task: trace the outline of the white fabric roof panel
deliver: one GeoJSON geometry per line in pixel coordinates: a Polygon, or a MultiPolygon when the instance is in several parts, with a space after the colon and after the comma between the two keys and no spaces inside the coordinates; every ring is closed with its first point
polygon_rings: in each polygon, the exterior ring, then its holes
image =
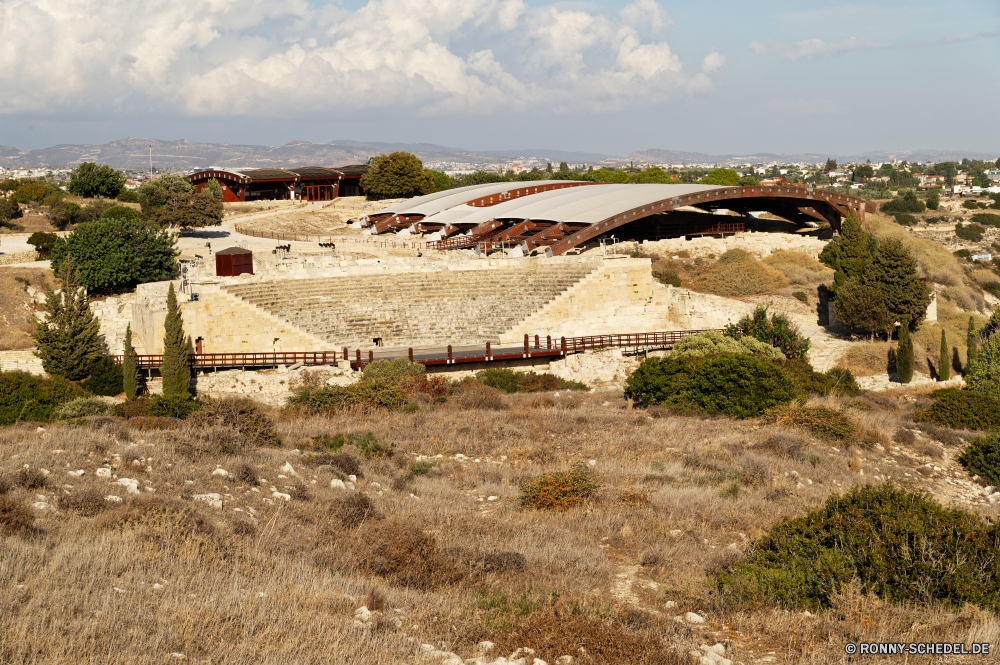
{"type": "Polygon", "coordinates": [[[458,222],[479,224],[494,219],[524,219],[529,217],[521,214],[522,209],[532,205],[536,206],[557,201],[573,200],[586,196],[585,190],[589,190],[631,187],[631,185],[603,185],[573,187],[551,190],[515,199],[487,207],[459,206],[442,212],[433,216],[425,217],[424,221],[438,223],[454,223],[458,222]]]}
{"type": "MultiPolygon", "coordinates": [[[[555,181],[516,181],[475,185],[442,191],[401,202],[372,214],[422,214],[428,216],[481,197],[494,195],[517,189],[554,184],[555,181]]],[[[568,189],[576,189],[578,186],[569,186],[568,189]]]]}
{"type": "Polygon", "coordinates": [[[560,222],[571,221],[593,224],[628,210],[678,196],[725,188],[711,185],[680,185],[634,184],[632,185],[607,185],[600,187],[586,188],[573,192],[575,196],[561,198],[540,199],[537,195],[521,199],[523,205],[514,211],[513,217],[524,219],[548,220],[560,222]]]}

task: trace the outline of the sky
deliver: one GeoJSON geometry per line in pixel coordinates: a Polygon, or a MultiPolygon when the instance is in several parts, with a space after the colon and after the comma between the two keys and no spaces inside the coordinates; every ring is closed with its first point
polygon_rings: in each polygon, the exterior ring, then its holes
{"type": "Polygon", "coordinates": [[[543,0],[179,0],[151,3],[132,0],[0,0],[0,144],[24,148],[103,142],[134,136],[166,140],[281,145],[294,140],[431,143],[474,150],[554,149],[619,155],[650,148],[724,154],[809,152],[848,155],[874,150],[953,149],[1000,154],[1000,3],[996,0],[759,3],[713,0],[677,2],[643,0],[547,2],[543,0]]]}

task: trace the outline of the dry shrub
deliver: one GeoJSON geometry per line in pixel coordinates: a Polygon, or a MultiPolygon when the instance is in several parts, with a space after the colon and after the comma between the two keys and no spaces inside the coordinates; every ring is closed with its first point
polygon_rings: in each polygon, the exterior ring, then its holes
{"type": "Polygon", "coordinates": [[[556,405],[556,401],[547,395],[542,395],[534,398],[528,403],[529,407],[533,409],[546,408],[550,408],[556,405]]]}
{"type": "Polygon", "coordinates": [[[253,451],[253,446],[233,428],[219,426],[199,427],[186,423],[183,427],[175,431],[173,435],[176,443],[176,452],[190,459],[236,455],[244,455],[253,451]]]}
{"type": "Polygon", "coordinates": [[[463,384],[458,395],[448,402],[454,404],[460,408],[468,410],[506,410],[508,405],[502,392],[478,382],[469,382],[463,384]]]}
{"type": "Polygon", "coordinates": [[[969,275],[971,279],[981,286],[984,284],[997,281],[997,274],[988,269],[973,270],[969,275]]]}
{"type": "Polygon", "coordinates": [[[764,424],[773,424],[785,427],[797,427],[805,429],[818,438],[830,440],[840,440],[856,434],[857,429],[852,421],[843,413],[821,406],[811,406],[794,404],[771,408],[760,418],[764,424]]]}
{"type": "Polygon", "coordinates": [[[527,568],[527,560],[525,556],[519,552],[509,551],[496,551],[482,554],[469,562],[472,568],[483,573],[495,573],[524,572],[527,568]]]}
{"type": "Polygon", "coordinates": [[[355,528],[361,526],[366,520],[381,520],[382,516],[374,507],[369,497],[361,492],[353,492],[330,503],[330,513],[337,522],[344,528],[355,528]]]}
{"type": "Polygon", "coordinates": [[[772,480],[772,463],[767,459],[752,453],[747,453],[742,456],[740,462],[739,477],[741,482],[747,485],[756,486],[761,486],[766,485],[772,480]]]}
{"type": "Polygon", "coordinates": [[[243,397],[226,397],[219,399],[206,399],[203,408],[193,414],[191,419],[195,424],[224,426],[235,429],[252,447],[276,447],[281,445],[281,439],[275,431],[273,422],[263,411],[261,405],[251,399],[243,397]]]}
{"type": "Polygon", "coordinates": [[[176,418],[166,417],[141,416],[129,418],[126,422],[126,426],[131,429],[142,431],[159,430],[172,430],[177,429],[182,426],[183,421],[176,418]]]}
{"type": "Polygon", "coordinates": [[[377,586],[371,586],[367,591],[365,597],[364,606],[371,611],[382,611],[389,605],[385,595],[382,592],[377,586]]]}
{"type": "Polygon", "coordinates": [[[237,482],[251,486],[255,486],[259,485],[259,478],[254,468],[249,464],[244,462],[239,464],[235,469],[233,475],[237,482]]]}
{"type": "Polygon", "coordinates": [[[631,487],[614,492],[614,500],[618,503],[626,506],[635,507],[644,506],[650,503],[649,497],[650,491],[646,489],[631,487]]]}
{"type": "Polygon", "coordinates": [[[12,483],[8,479],[4,477],[0,476],[0,495],[4,495],[11,491],[13,487],[12,483]]]}
{"type": "Polygon", "coordinates": [[[556,662],[562,655],[571,655],[577,663],[613,663],[617,665],[688,665],[690,658],[666,649],[661,639],[638,634],[630,630],[623,614],[619,614],[614,620],[601,618],[588,613],[561,612],[553,608],[537,612],[516,622],[509,631],[490,633],[486,631],[479,637],[493,641],[499,653],[509,653],[525,645],[530,645],[536,652],[534,656],[548,662],[556,662]]]}
{"type": "Polygon", "coordinates": [[[332,469],[346,476],[353,475],[359,478],[364,477],[359,463],[355,457],[345,452],[331,453],[327,452],[323,452],[315,455],[310,455],[306,460],[310,463],[319,466],[328,466],[332,469]]]}
{"type": "Polygon", "coordinates": [[[769,437],[756,448],[783,457],[796,458],[802,453],[808,442],[798,433],[784,432],[779,432],[769,437]]]}
{"type": "Polygon", "coordinates": [[[312,499],[312,496],[307,486],[303,482],[299,481],[288,489],[288,493],[291,497],[292,500],[299,501],[308,501],[312,499]]]}
{"type": "Polygon", "coordinates": [[[853,424],[863,440],[873,442],[885,447],[891,446],[896,429],[898,420],[894,415],[879,411],[864,411],[848,410],[848,418],[853,424]]]}
{"type": "Polygon", "coordinates": [[[453,558],[441,550],[433,536],[423,532],[417,523],[400,519],[394,519],[381,522],[370,522],[362,526],[357,539],[358,546],[355,550],[356,564],[360,572],[380,576],[391,584],[425,591],[456,583],[463,579],[465,573],[453,558]]]}
{"type": "Polygon", "coordinates": [[[40,489],[45,487],[46,483],[46,476],[40,471],[27,468],[21,468],[17,475],[16,484],[27,490],[40,489]]]}
{"type": "Polygon", "coordinates": [[[5,535],[20,534],[24,534],[31,530],[34,521],[34,517],[30,510],[20,502],[8,495],[0,495],[0,532],[5,535]]]}
{"type": "Polygon", "coordinates": [[[897,429],[893,438],[893,442],[900,445],[912,445],[915,441],[915,435],[913,431],[906,428],[901,427],[897,429]]]}
{"type": "Polygon", "coordinates": [[[695,288],[700,291],[727,297],[739,297],[771,292],[789,285],[789,281],[782,272],[748,255],[740,260],[728,262],[723,260],[693,280],[695,288]]]}
{"type": "Polygon", "coordinates": [[[920,454],[935,459],[939,459],[943,458],[943,449],[928,442],[924,442],[915,449],[920,454]]]}
{"type": "Polygon", "coordinates": [[[945,288],[941,291],[941,296],[949,301],[958,308],[967,312],[974,312],[983,310],[985,307],[985,300],[981,294],[973,290],[970,287],[964,286],[949,287],[945,288]]]}
{"type": "Polygon", "coordinates": [[[74,512],[84,517],[91,517],[101,513],[110,508],[109,502],[105,500],[104,493],[96,489],[88,489],[77,493],[59,498],[59,507],[69,511],[74,512]]]}
{"type": "Polygon", "coordinates": [[[837,362],[837,366],[851,371],[854,376],[870,376],[888,373],[889,351],[894,348],[891,343],[879,341],[866,341],[851,344],[850,348],[845,352],[837,362]]]}
{"type": "Polygon", "coordinates": [[[182,539],[193,535],[206,536],[213,536],[216,532],[215,524],[196,509],[194,505],[178,500],[156,495],[140,495],[132,497],[111,511],[105,512],[98,522],[99,527],[116,530],[133,529],[146,527],[158,537],[171,537],[182,539]]]}
{"type": "Polygon", "coordinates": [[[520,483],[521,493],[518,498],[519,505],[524,508],[564,511],[581,504],[593,495],[600,487],[593,478],[589,469],[584,464],[577,464],[570,471],[545,474],[532,481],[520,483]]]}
{"type": "Polygon", "coordinates": [[[919,423],[919,428],[922,432],[930,436],[942,444],[955,447],[963,445],[963,440],[958,432],[949,428],[935,425],[928,423],[919,423]]]}

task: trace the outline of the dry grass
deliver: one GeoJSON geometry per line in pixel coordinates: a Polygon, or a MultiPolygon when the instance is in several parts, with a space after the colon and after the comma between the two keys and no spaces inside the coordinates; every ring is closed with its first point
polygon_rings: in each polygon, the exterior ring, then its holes
{"type": "Polygon", "coordinates": [[[39,268],[0,268],[0,350],[18,350],[32,348],[34,344],[32,336],[34,332],[36,320],[34,314],[35,310],[26,289],[30,285],[40,290],[46,285],[55,285],[50,271],[39,268]]]}
{"type": "MultiPolygon", "coordinates": [[[[478,639],[491,639],[503,650],[532,646],[549,663],[567,652],[583,663],[688,662],[687,651],[730,638],[730,658],[746,662],[775,651],[779,662],[838,663],[847,635],[889,639],[893,630],[950,641],[996,636],[996,619],[981,613],[949,613],[934,608],[885,608],[872,626],[848,609],[872,601],[847,594],[841,605],[814,618],[816,629],[802,632],[800,615],[722,606],[712,592],[714,575],[741,557],[742,543],[765,534],[772,524],[858,482],[874,479],[887,462],[881,454],[818,441],[805,434],[747,421],[691,418],[629,410],[615,393],[575,395],[501,395],[505,410],[455,404],[407,413],[344,413],[327,416],[281,416],[276,426],[282,447],[247,447],[235,430],[217,422],[163,429],[107,418],[89,427],[49,426],[44,434],[29,426],[0,429],[0,477],[13,481],[0,506],[5,532],[0,538],[0,662],[75,662],[81,652],[104,663],[161,663],[180,652],[189,661],[238,663],[415,663],[413,638],[472,658],[478,639]],[[588,501],[564,512],[521,509],[516,500],[522,483],[584,462],[601,486],[588,501]],[[367,431],[396,447],[392,459],[364,459],[350,443],[334,454],[316,448],[314,438],[367,431]],[[23,467],[52,470],[41,488],[17,485],[23,467]],[[354,627],[354,609],[370,602],[380,615],[366,628],[354,627]],[[27,508],[42,493],[60,513],[36,517],[27,508]],[[139,496],[96,472],[98,467],[137,481],[139,496]],[[673,621],[689,610],[709,618],[701,628],[673,621]],[[223,496],[222,511],[192,498],[210,492],[223,496]],[[357,492],[329,486],[355,470],[357,492]],[[430,472],[414,476],[409,466],[419,460],[435,462],[430,472]],[[589,657],[571,647],[583,639],[589,657]],[[271,492],[300,495],[287,502],[271,492]]],[[[874,437],[893,436],[915,408],[908,392],[890,397],[871,396],[855,414],[844,399],[816,403],[845,413],[874,437]]],[[[921,433],[900,447],[916,450],[931,441],[921,433]]]]}
{"type": "Polygon", "coordinates": [[[886,373],[888,368],[888,352],[896,347],[894,343],[879,341],[860,341],[851,344],[850,348],[845,352],[837,362],[837,366],[850,370],[856,376],[872,376],[886,373]]]}
{"type": "Polygon", "coordinates": [[[779,270],[748,255],[744,260],[729,262],[721,261],[695,278],[694,285],[697,290],[727,297],[737,297],[754,295],[776,291],[789,285],[789,279],[779,270]]]}
{"type": "Polygon", "coordinates": [[[792,285],[812,285],[831,281],[833,277],[833,270],[803,252],[781,250],[774,252],[763,260],[765,264],[777,269],[783,273],[792,285]]]}

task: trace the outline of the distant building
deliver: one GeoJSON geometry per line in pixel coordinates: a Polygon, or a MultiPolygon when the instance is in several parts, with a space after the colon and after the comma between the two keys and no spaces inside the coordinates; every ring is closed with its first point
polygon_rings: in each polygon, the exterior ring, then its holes
{"type": "Polygon", "coordinates": [[[223,202],[234,202],[264,200],[289,200],[328,201],[343,196],[361,196],[360,179],[369,170],[367,165],[352,165],[334,169],[322,167],[304,167],[290,170],[278,169],[249,169],[245,170],[209,169],[196,172],[187,176],[198,192],[211,180],[217,180],[222,188],[223,202]]]}

